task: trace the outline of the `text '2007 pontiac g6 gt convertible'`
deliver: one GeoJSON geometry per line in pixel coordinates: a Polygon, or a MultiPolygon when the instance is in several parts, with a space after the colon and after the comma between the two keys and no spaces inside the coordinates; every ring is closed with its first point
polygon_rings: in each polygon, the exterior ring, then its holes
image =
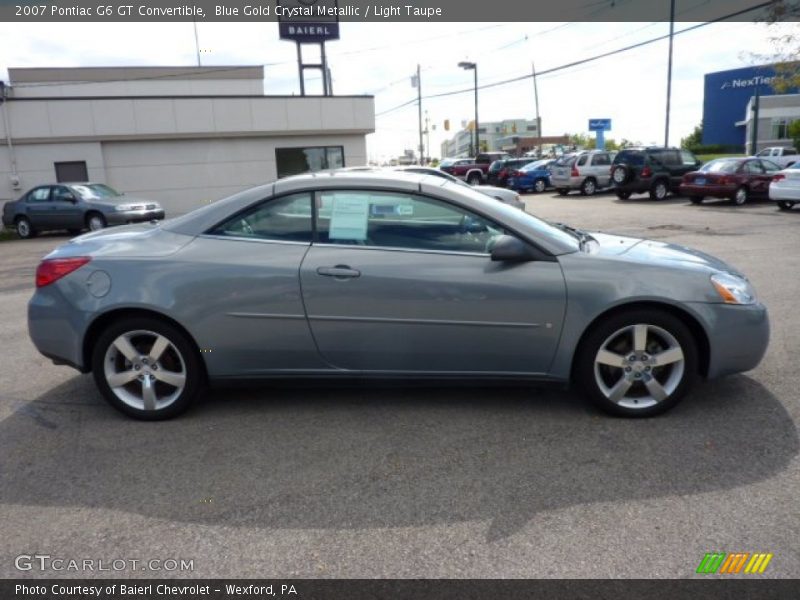
{"type": "Polygon", "coordinates": [[[188,408],[207,383],[258,378],[441,378],[545,381],[578,385],[601,409],[619,416],[653,416],[675,406],[698,377],[712,378],[755,368],[764,354],[770,337],[767,312],[744,275],[725,262],[696,250],[665,243],[584,231],[548,222],[443,179],[420,174],[329,171],[287,178],[237,194],[171,220],[85,234],[57,248],[38,265],[35,293],[29,304],[29,332],[38,350],[55,362],[92,373],[101,392],[115,408],[142,420],[173,417],[188,408]]]}

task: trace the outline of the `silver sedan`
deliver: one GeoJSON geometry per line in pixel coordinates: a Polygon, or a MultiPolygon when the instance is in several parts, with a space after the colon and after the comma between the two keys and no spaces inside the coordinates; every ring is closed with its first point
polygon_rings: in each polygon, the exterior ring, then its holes
{"type": "Polygon", "coordinates": [[[577,384],[601,409],[622,416],[653,416],[677,404],[698,376],[712,378],[755,368],[765,352],[770,334],[767,314],[744,275],[722,261],[698,251],[665,243],[582,231],[538,219],[459,184],[423,174],[325,172],[288,178],[234,195],[176,219],[85,234],[54,250],[37,268],[35,293],[29,304],[29,332],[38,350],[55,362],[92,373],[101,392],[114,407],[136,418],[161,420],[187,409],[207,383],[247,378],[351,378],[355,377],[501,379],[577,384]]]}

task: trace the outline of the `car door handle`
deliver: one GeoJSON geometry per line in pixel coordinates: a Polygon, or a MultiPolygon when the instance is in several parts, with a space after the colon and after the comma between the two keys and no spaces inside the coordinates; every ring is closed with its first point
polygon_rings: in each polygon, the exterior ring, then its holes
{"type": "Polygon", "coordinates": [[[346,265],[337,265],[333,267],[319,267],[316,271],[319,275],[333,277],[339,279],[358,278],[361,274],[361,272],[346,265]]]}

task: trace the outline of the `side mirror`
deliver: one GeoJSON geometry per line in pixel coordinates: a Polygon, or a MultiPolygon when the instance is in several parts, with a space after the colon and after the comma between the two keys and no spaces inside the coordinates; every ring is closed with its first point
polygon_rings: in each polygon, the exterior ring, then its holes
{"type": "Polygon", "coordinates": [[[533,260],[535,256],[530,247],[522,241],[515,237],[508,235],[501,235],[496,238],[491,246],[490,255],[492,261],[515,262],[525,262],[533,260]]]}

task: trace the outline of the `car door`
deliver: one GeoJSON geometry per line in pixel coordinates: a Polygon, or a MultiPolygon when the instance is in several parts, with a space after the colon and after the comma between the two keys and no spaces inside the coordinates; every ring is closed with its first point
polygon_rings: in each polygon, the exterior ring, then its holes
{"type": "Polygon", "coordinates": [[[592,155],[592,162],[591,171],[600,188],[608,187],[610,183],[610,168],[611,162],[610,155],[604,152],[600,152],[592,155]]]}
{"type": "Polygon", "coordinates": [[[555,260],[509,264],[489,260],[488,245],[504,230],[497,224],[445,201],[412,193],[363,190],[342,190],[319,192],[316,228],[318,238],[304,258],[300,273],[306,313],[320,353],[332,366],[349,370],[388,373],[546,373],[553,358],[564,314],[566,293],[560,266],[555,260]]]}
{"type": "Polygon", "coordinates": [[[82,210],[78,203],[77,196],[68,187],[61,185],[57,185],[51,187],[51,195],[50,199],[52,223],[53,228],[74,229],[79,229],[84,226],[82,210]]]}
{"type": "Polygon", "coordinates": [[[216,376],[252,376],[262,374],[300,374],[325,368],[317,351],[306,320],[300,289],[299,268],[312,240],[311,193],[299,193],[268,199],[231,217],[198,237],[181,251],[180,271],[171,275],[176,293],[175,309],[191,326],[210,374],[216,376]]]}
{"type": "Polygon", "coordinates": [[[53,207],[50,202],[51,186],[40,186],[30,191],[26,198],[26,213],[33,227],[37,229],[46,229],[52,227],[54,221],[52,213],[53,207]]]}
{"type": "Polygon", "coordinates": [[[746,176],[751,196],[762,197],[767,196],[769,183],[771,176],[767,176],[766,171],[760,159],[754,159],[745,162],[742,168],[742,171],[746,176]]]}

